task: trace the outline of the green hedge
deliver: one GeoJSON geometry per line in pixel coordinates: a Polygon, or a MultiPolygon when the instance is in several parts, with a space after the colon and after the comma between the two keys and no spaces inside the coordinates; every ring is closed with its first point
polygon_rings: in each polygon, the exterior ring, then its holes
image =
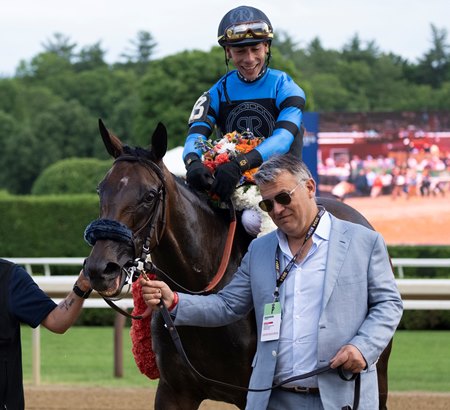
{"type": "MultiPolygon", "coordinates": [[[[113,326],[115,321],[116,314],[118,314],[115,310],[111,309],[101,308],[90,308],[88,309],[83,309],[75,324],[77,326],[113,326]]],[[[126,324],[131,325],[128,318],[126,324]]]]}
{"type": "MultiPolygon", "coordinates": [[[[90,248],[85,242],[83,238],[84,229],[90,221],[98,217],[98,196],[94,194],[86,195],[20,196],[15,196],[0,192],[0,256],[5,257],[83,257],[89,254],[90,248]]],[[[109,326],[114,323],[115,312],[111,309],[84,309],[77,321],[77,325],[100,325],[109,326]]],[[[78,275],[79,267],[66,266],[56,267],[52,266],[52,274],[78,275]]]]}
{"type": "Polygon", "coordinates": [[[0,256],[7,257],[78,257],[87,256],[90,250],[89,246],[85,243],[83,237],[84,229],[90,221],[98,217],[99,208],[97,195],[92,194],[91,195],[26,196],[0,195],[0,256]]]}
{"type": "Polygon", "coordinates": [[[450,330],[450,310],[405,310],[398,328],[405,330],[450,330]]]}
{"type": "MultiPolygon", "coordinates": [[[[388,246],[389,254],[391,258],[412,258],[416,259],[427,258],[450,258],[450,246],[427,246],[423,245],[417,246],[411,246],[401,245],[399,246],[388,246]]],[[[428,267],[404,267],[403,270],[405,278],[450,278],[450,268],[428,267]]]]}
{"type": "Polygon", "coordinates": [[[95,193],[98,184],[110,168],[112,164],[112,160],[101,160],[93,158],[69,158],[57,162],[51,165],[42,172],[36,180],[32,188],[32,195],[69,194],[95,193]]]}

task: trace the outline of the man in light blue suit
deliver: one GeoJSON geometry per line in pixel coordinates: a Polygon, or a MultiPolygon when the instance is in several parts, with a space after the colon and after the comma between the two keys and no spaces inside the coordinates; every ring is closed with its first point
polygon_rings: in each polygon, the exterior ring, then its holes
{"type": "Polygon", "coordinates": [[[392,337],[401,317],[403,306],[393,275],[385,244],[380,234],[359,225],[337,219],[316,204],[315,198],[316,184],[305,164],[292,155],[274,156],[261,166],[255,177],[263,199],[259,206],[268,213],[279,229],[252,242],[231,282],[216,295],[196,296],[172,292],[164,282],[141,280],[144,300],[155,309],[161,298],[174,316],[176,325],[209,326],[222,326],[245,316],[251,309],[255,309],[258,341],[249,388],[264,389],[287,379],[329,364],[333,370],[265,392],[248,392],[246,409],[288,409],[351,409],[354,402],[354,383],[341,380],[336,369],[340,366],[347,371],[361,374],[361,387],[359,409],[378,409],[377,360],[392,337]]]}

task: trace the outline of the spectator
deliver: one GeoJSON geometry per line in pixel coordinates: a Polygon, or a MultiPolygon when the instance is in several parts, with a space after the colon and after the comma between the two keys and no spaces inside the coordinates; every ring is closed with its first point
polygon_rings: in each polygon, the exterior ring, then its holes
{"type": "Polygon", "coordinates": [[[421,178],[420,191],[422,197],[431,195],[430,194],[431,178],[429,168],[427,167],[423,170],[421,178]]]}
{"type": "Polygon", "coordinates": [[[83,302],[91,293],[90,282],[81,271],[75,283],[73,289],[58,306],[38,286],[23,268],[8,261],[0,259],[0,409],[24,410],[24,402],[20,331],[20,324],[24,323],[34,328],[41,324],[49,330],[55,333],[64,333],[76,320],[82,308],[83,302]]]}

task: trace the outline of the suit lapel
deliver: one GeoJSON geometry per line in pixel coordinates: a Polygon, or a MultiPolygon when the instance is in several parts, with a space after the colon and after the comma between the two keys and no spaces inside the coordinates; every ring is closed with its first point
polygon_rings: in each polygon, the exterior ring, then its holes
{"type": "Polygon", "coordinates": [[[259,282],[261,287],[265,289],[264,293],[269,293],[269,291],[271,296],[275,290],[276,284],[276,278],[277,280],[275,265],[276,252],[278,251],[278,240],[275,231],[264,236],[264,240],[268,241],[260,248],[260,252],[257,256],[258,264],[258,271],[260,274],[260,271],[265,272],[261,277],[259,274],[259,282]]]}
{"type": "Polygon", "coordinates": [[[325,307],[335,286],[344,261],[348,251],[349,244],[351,239],[347,232],[348,228],[338,219],[331,215],[331,228],[325,275],[324,289],[322,303],[322,312],[325,307]]]}

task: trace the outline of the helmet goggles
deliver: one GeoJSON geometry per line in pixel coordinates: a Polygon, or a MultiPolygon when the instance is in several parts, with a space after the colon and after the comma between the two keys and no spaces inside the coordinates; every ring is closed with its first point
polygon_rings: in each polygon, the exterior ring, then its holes
{"type": "Polygon", "coordinates": [[[219,42],[230,43],[238,42],[247,39],[273,39],[273,33],[271,27],[266,22],[262,21],[253,21],[249,22],[235,24],[230,26],[226,29],[224,34],[219,37],[219,42]]]}

